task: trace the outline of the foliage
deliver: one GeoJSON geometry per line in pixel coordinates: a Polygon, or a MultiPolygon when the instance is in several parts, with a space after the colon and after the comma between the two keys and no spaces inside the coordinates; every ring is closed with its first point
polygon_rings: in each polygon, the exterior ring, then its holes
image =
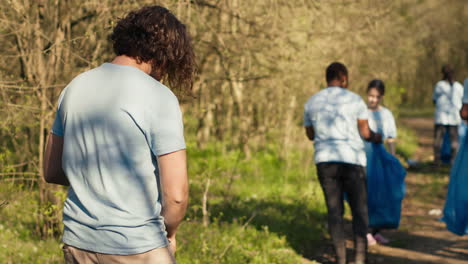
{"type": "MultiPolygon", "coordinates": [[[[266,224],[261,230],[238,222],[231,223],[217,222],[210,224],[209,228],[205,228],[201,223],[194,222],[190,222],[183,225],[180,232],[180,251],[177,256],[178,263],[250,263],[301,263],[306,261],[291,248],[285,237],[270,231],[266,224]]],[[[315,263],[308,261],[307,263],[315,263]]]]}
{"type": "MultiPolygon", "coordinates": [[[[180,263],[301,263],[302,259],[301,255],[308,256],[314,252],[314,246],[324,235],[324,203],[322,194],[318,186],[314,172],[304,173],[302,160],[312,153],[297,153],[289,157],[295,169],[287,169],[288,160],[281,160],[275,145],[261,151],[248,160],[239,150],[222,150],[214,142],[203,149],[194,148],[189,152],[191,183],[191,201],[187,218],[178,235],[179,252],[177,257],[180,263]],[[216,179],[208,192],[208,207],[210,222],[206,227],[202,221],[201,205],[204,188],[203,182],[206,178],[216,179]],[[227,188],[231,174],[236,175],[231,189],[227,188]]],[[[5,250],[0,251],[0,263],[59,263],[61,255],[59,242],[55,239],[40,241],[33,231],[35,224],[35,210],[38,193],[32,192],[17,183],[0,184],[0,200],[9,202],[1,208],[0,220],[2,231],[0,235],[5,250]]]]}
{"type": "Polygon", "coordinates": [[[6,182],[4,181],[0,183],[0,215],[0,263],[10,264],[23,263],[35,263],[39,264],[46,263],[62,263],[63,258],[60,244],[57,240],[52,238],[43,240],[38,237],[34,232],[36,229],[36,210],[38,198],[38,192],[32,192],[22,184],[18,182],[6,182]]]}
{"type": "MultiPolygon", "coordinates": [[[[179,94],[186,120],[192,205],[189,211],[190,222],[181,230],[192,243],[185,244],[188,254],[181,253],[181,260],[190,261],[190,254],[200,257],[210,256],[215,264],[226,245],[216,242],[210,251],[203,251],[204,238],[222,241],[228,236],[233,237],[235,245],[223,254],[232,261],[279,262],[288,255],[297,264],[294,254],[308,255],[315,240],[322,232],[323,199],[314,172],[311,144],[305,144],[302,128],[302,106],[310,95],[324,87],[324,69],[331,61],[343,61],[350,69],[350,89],[363,95],[368,81],[375,78],[383,79],[389,88],[384,103],[396,114],[404,103],[414,108],[430,104],[432,84],[438,80],[440,65],[450,59],[461,75],[467,74],[468,56],[466,45],[468,38],[465,29],[468,9],[464,8],[465,0],[402,0],[360,1],[322,0],[312,1],[254,0],[160,0],[160,4],[167,6],[187,25],[193,37],[200,71],[191,96],[179,94]],[[264,245],[278,247],[276,253],[255,251],[264,245]],[[288,226],[289,220],[298,223],[297,227],[288,226]],[[212,231],[204,228],[207,219],[212,231]],[[254,212],[254,218],[243,228],[254,212]],[[251,244],[236,245],[245,240],[251,244]]],[[[13,259],[28,263],[53,261],[59,250],[58,243],[51,236],[60,234],[60,204],[63,200],[63,190],[45,185],[41,178],[43,153],[46,138],[53,119],[58,95],[74,76],[113,58],[107,37],[116,20],[130,10],[155,2],[148,0],[97,0],[74,1],[42,0],[0,0],[0,46],[0,177],[5,191],[0,193],[0,204],[4,198],[11,203],[1,208],[0,220],[4,230],[0,235],[9,250],[0,250],[0,260],[8,263],[13,259]],[[24,259],[11,249],[25,246],[24,259]],[[46,239],[39,242],[38,236],[46,239]]],[[[400,127],[397,152],[407,159],[415,149],[415,135],[400,127]]]]}
{"type": "Polygon", "coordinates": [[[412,155],[416,150],[418,146],[417,143],[417,139],[415,133],[411,130],[403,126],[399,126],[398,129],[398,139],[396,149],[396,153],[400,156],[404,158],[404,160],[406,160],[410,159],[412,155]]]}

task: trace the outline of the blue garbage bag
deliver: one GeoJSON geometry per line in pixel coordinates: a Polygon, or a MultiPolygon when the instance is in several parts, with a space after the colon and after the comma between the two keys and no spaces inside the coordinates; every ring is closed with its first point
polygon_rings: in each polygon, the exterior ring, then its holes
{"type": "Polygon", "coordinates": [[[445,222],[448,230],[460,236],[468,234],[468,136],[465,136],[461,142],[458,153],[450,173],[450,180],[445,204],[444,208],[442,221],[445,222]]]}
{"type": "Polygon", "coordinates": [[[441,154],[440,158],[443,163],[448,164],[451,162],[452,153],[451,146],[450,134],[447,129],[446,132],[444,134],[443,140],[441,148],[441,154]]]}
{"type": "Polygon", "coordinates": [[[367,169],[369,226],[375,228],[398,228],[401,216],[401,206],[405,193],[406,188],[404,180],[407,172],[398,159],[386,151],[383,144],[374,144],[373,142],[371,151],[368,155],[367,169]]]}
{"type": "Polygon", "coordinates": [[[464,138],[467,133],[468,127],[468,122],[464,121],[463,121],[459,127],[458,130],[459,138],[459,142],[463,142],[464,138]]]}

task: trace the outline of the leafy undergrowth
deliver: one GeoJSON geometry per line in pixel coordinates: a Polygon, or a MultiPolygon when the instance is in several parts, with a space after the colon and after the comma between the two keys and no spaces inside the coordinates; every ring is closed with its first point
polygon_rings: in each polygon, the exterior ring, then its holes
{"type": "Polygon", "coordinates": [[[416,134],[414,131],[402,125],[401,124],[398,128],[398,137],[397,141],[396,150],[397,155],[401,156],[405,161],[409,160],[418,147],[418,142],[416,134]]]}
{"type": "MultiPolygon", "coordinates": [[[[312,166],[305,166],[304,162],[310,162],[311,152],[305,153],[293,152],[286,159],[279,156],[280,151],[273,146],[260,150],[251,157],[246,157],[242,152],[222,150],[214,145],[209,145],[203,149],[189,148],[189,168],[191,191],[191,199],[187,217],[178,234],[178,263],[315,263],[304,258],[314,253],[314,245],[324,236],[325,210],[323,197],[312,166]],[[202,202],[205,191],[207,211],[205,215],[209,220],[208,225],[203,224],[202,202]],[[211,184],[206,190],[208,178],[211,184]]],[[[4,182],[0,186],[0,204],[4,201],[8,203],[0,207],[0,263],[63,263],[60,238],[41,240],[34,234],[38,195],[37,189],[4,182]]]]}
{"type": "Polygon", "coordinates": [[[6,183],[4,182],[0,184],[0,204],[4,204],[0,208],[0,263],[10,264],[23,263],[62,263],[61,245],[57,239],[53,239],[41,240],[34,234],[37,203],[38,197],[37,193],[14,183],[6,183]]]}
{"type": "MultiPolygon", "coordinates": [[[[326,211],[323,195],[318,182],[313,162],[311,144],[298,145],[297,149],[290,148],[286,155],[283,148],[277,144],[268,144],[247,157],[243,151],[227,149],[218,143],[211,143],[202,148],[189,144],[190,205],[184,222],[178,234],[178,263],[314,263],[312,259],[317,256],[319,245],[327,235],[326,226],[326,211]]],[[[0,185],[0,205],[4,201],[9,203],[0,207],[0,263],[62,263],[61,243],[58,237],[40,241],[34,233],[38,194],[36,189],[3,181],[0,185]]],[[[411,155],[414,134],[406,130],[401,130],[399,151],[400,155],[411,155]]]]}

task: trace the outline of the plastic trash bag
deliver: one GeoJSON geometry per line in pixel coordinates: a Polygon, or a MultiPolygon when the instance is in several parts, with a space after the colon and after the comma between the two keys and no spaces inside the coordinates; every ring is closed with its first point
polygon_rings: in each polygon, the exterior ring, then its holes
{"type": "Polygon", "coordinates": [[[375,228],[398,228],[401,216],[401,206],[405,193],[406,188],[404,180],[407,172],[398,159],[386,151],[383,144],[372,144],[372,151],[368,158],[367,169],[368,201],[369,226],[375,228]]]}
{"type": "Polygon", "coordinates": [[[459,142],[463,142],[463,140],[466,134],[467,134],[468,126],[468,122],[464,121],[460,124],[460,125],[458,129],[459,141],[459,142]]]}
{"type": "Polygon", "coordinates": [[[441,220],[445,222],[448,230],[460,236],[468,234],[468,136],[464,136],[462,141],[455,161],[450,173],[450,180],[445,204],[443,212],[443,217],[441,220]]]}

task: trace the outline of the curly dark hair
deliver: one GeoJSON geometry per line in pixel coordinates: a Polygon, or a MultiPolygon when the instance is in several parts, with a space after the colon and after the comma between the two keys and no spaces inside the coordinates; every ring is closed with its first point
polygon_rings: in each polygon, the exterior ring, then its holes
{"type": "Polygon", "coordinates": [[[152,68],[151,76],[160,81],[167,81],[172,88],[187,89],[191,90],[196,66],[194,53],[190,37],[184,25],[167,9],[156,5],[153,6],[146,6],[136,11],[132,11],[125,17],[118,21],[110,37],[113,42],[113,48],[116,55],[125,55],[136,59],[138,63],[144,62],[151,64],[152,68]]]}
{"type": "Polygon", "coordinates": [[[339,62],[333,62],[327,67],[326,72],[326,81],[329,82],[336,79],[337,80],[338,80],[342,77],[340,76],[348,76],[348,71],[345,65],[339,62]]]}

